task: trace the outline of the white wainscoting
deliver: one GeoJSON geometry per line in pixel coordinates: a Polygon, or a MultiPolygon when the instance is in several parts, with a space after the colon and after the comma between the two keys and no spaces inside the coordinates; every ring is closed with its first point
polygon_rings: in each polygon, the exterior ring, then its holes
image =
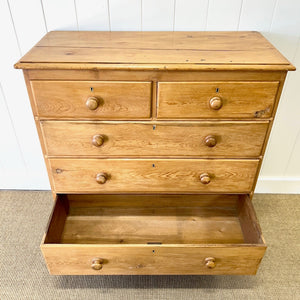
{"type": "Polygon", "coordinates": [[[299,70],[289,74],[286,83],[268,146],[256,191],[272,193],[300,193],[300,95],[298,88],[300,81],[300,0],[135,0],[0,0],[0,132],[0,189],[50,189],[48,179],[21,71],[13,69],[13,64],[35,44],[49,30],[106,30],[164,31],[243,30],[256,30],[262,32],[299,70]]]}

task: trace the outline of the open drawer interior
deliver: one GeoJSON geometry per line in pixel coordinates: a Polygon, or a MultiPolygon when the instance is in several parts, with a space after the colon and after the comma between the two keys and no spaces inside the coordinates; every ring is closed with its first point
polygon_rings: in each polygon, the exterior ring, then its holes
{"type": "Polygon", "coordinates": [[[172,244],[260,244],[264,243],[251,201],[247,195],[72,195],[58,195],[56,203],[48,227],[44,243],[77,244],[155,244],[159,245],[172,244]]]}
{"type": "Polygon", "coordinates": [[[50,273],[58,275],[106,275],[115,274],[140,275],[145,274],[149,275],[184,274],[255,274],[266,249],[251,201],[247,195],[93,195],[66,194],[58,196],[41,247],[44,256],[50,273]]]}

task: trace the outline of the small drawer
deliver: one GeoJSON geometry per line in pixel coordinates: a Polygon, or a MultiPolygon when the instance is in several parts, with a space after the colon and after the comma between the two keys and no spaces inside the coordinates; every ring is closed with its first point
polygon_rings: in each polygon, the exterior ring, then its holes
{"type": "Polygon", "coordinates": [[[118,192],[173,193],[204,193],[208,192],[237,193],[248,193],[252,189],[259,161],[258,159],[69,159],[60,158],[56,159],[50,159],[51,171],[56,193],[83,192],[107,193],[118,192]]]}
{"type": "Polygon", "coordinates": [[[251,202],[247,195],[223,195],[216,195],[104,195],[58,195],[54,209],[41,247],[49,272],[56,275],[98,275],[121,274],[131,275],[188,274],[236,274],[240,275],[255,274],[266,249],[259,225],[251,202]]]}
{"type": "Polygon", "coordinates": [[[151,82],[120,82],[90,81],[31,81],[31,85],[38,114],[42,118],[57,118],[102,119],[141,119],[150,118],[151,114],[151,82]]]}
{"type": "Polygon", "coordinates": [[[195,157],[199,156],[214,157],[258,157],[261,152],[269,122],[265,121],[241,122],[214,122],[180,123],[168,122],[151,124],[127,122],[113,123],[61,121],[42,121],[41,124],[48,156],[68,156],[127,157],[133,157],[146,156],[157,157],[161,156],[174,157],[179,156],[184,157],[188,156],[195,157]]]}
{"type": "Polygon", "coordinates": [[[213,118],[222,118],[226,119],[243,118],[255,119],[264,118],[270,118],[272,115],[275,99],[277,93],[279,82],[160,82],[158,85],[158,118],[165,119],[184,119],[213,118]]]}

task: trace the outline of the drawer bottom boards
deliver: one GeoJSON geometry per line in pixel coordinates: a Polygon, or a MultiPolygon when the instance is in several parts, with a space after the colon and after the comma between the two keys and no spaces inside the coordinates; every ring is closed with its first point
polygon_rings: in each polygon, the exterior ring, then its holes
{"type": "Polygon", "coordinates": [[[130,275],[167,274],[255,274],[266,249],[257,219],[251,202],[247,195],[70,195],[58,195],[41,248],[50,273],[58,275],[93,275],[126,274],[130,275]]]}

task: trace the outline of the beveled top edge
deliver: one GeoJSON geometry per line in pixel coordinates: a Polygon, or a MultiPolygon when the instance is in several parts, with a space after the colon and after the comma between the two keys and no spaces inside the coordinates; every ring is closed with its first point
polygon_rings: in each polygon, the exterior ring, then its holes
{"type": "Polygon", "coordinates": [[[208,65],[203,64],[199,65],[195,64],[184,64],[186,65],[178,64],[158,64],[154,65],[140,64],[95,64],[79,63],[71,65],[67,63],[27,63],[19,62],[14,65],[14,69],[35,70],[103,70],[121,70],[128,71],[133,70],[140,71],[144,70],[151,71],[215,71],[283,71],[295,71],[296,69],[292,64],[280,65],[228,65],[222,64],[218,65],[206,64],[208,65]]]}
{"type": "Polygon", "coordinates": [[[15,64],[15,68],[22,69],[86,69],[159,70],[285,70],[295,70],[294,66],[270,43],[260,33],[251,31],[215,32],[101,32],[79,31],[52,31],[45,35],[36,45],[15,64]]]}

